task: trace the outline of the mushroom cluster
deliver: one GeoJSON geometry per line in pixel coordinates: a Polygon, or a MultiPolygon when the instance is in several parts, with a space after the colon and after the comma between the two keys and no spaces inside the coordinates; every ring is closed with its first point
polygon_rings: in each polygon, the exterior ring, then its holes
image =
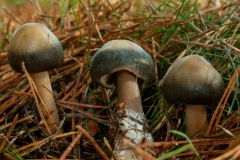
{"type": "Polygon", "coordinates": [[[224,84],[221,76],[217,70],[206,60],[202,57],[197,55],[189,55],[177,61],[172,67],[172,68],[166,77],[163,84],[163,94],[166,100],[172,103],[185,103],[186,105],[185,109],[186,121],[187,133],[189,137],[193,138],[197,138],[197,134],[204,134],[205,130],[207,126],[207,117],[205,105],[208,105],[213,103],[219,101],[223,94],[224,90],[224,84]]]}
{"type": "MultiPolygon", "coordinates": [[[[14,70],[18,72],[22,72],[22,68],[21,65],[23,61],[26,68],[33,80],[39,93],[39,94],[43,101],[54,122],[49,119],[47,119],[51,133],[45,132],[48,134],[53,134],[57,131],[53,124],[59,122],[59,117],[58,112],[53,95],[50,81],[48,73],[48,70],[51,70],[59,66],[63,63],[64,57],[64,52],[61,44],[56,36],[45,26],[41,24],[37,23],[26,23],[18,28],[14,33],[12,37],[10,42],[7,57],[8,55],[8,60],[10,65],[14,70]]],[[[42,106],[43,116],[48,117],[45,110],[42,106]]]]}
{"type": "MultiPolygon", "coordinates": [[[[94,55],[91,62],[89,74],[94,82],[106,88],[112,88],[116,87],[118,103],[122,103],[124,107],[118,110],[118,123],[121,133],[116,136],[114,146],[114,152],[118,160],[130,159],[135,160],[143,159],[132,150],[119,150],[124,144],[123,138],[126,138],[135,143],[139,143],[144,139],[149,142],[153,141],[152,134],[148,131],[145,123],[146,119],[143,111],[140,92],[139,88],[143,88],[154,76],[153,60],[139,45],[127,40],[112,40],[101,47],[94,55]]],[[[224,90],[224,84],[220,74],[213,68],[211,64],[202,57],[197,55],[190,55],[178,60],[172,67],[165,79],[163,86],[163,94],[166,100],[172,103],[186,103],[186,123],[188,136],[195,139],[197,133],[203,134],[207,126],[207,118],[205,105],[219,101],[223,94],[224,90]]],[[[41,105],[44,116],[47,117],[47,112],[51,113],[51,119],[47,119],[50,131],[49,135],[55,134],[57,130],[53,123],[59,124],[59,117],[58,112],[53,95],[50,81],[48,71],[57,67],[63,63],[64,53],[62,46],[57,37],[44,25],[37,23],[26,23],[17,29],[14,33],[9,44],[8,55],[8,60],[11,67],[18,72],[22,72],[21,64],[24,62],[26,68],[33,80],[42,99],[47,111],[41,105]]]]}
{"type": "Polygon", "coordinates": [[[112,88],[116,86],[118,97],[118,104],[123,103],[125,107],[118,111],[120,116],[119,119],[119,124],[122,134],[117,135],[114,144],[114,152],[118,160],[123,160],[127,159],[138,160],[142,158],[137,155],[131,150],[119,150],[122,145],[124,145],[123,138],[126,138],[130,140],[135,143],[140,143],[144,137],[149,142],[153,141],[152,135],[144,127],[146,119],[142,107],[141,98],[140,93],[139,86],[142,87],[148,83],[152,79],[154,75],[153,68],[153,62],[150,56],[138,45],[130,41],[126,40],[112,40],[102,46],[102,48],[97,51],[92,58],[90,69],[90,74],[93,81],[104,87],[108,88],[112,88]]]}

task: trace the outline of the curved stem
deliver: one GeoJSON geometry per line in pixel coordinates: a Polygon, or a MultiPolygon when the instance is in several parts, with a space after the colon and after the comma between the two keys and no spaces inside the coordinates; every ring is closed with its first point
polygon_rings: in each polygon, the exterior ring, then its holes
{"type": "MultiPolygon", "coordinates": [[[[55,102],[52,92],[51,82],[50,81],[48,72],[46,71],[47,72],[33,73],[30,74],[35,84],[40,96],[42,99],[48,111],[51,115],[52,118],[54,122],[53,122],[48,118],[47,120],[48,125],[49,123],[49,128],[51,132],[51,134],[53,134],[57,131],[53,124],[54,123],[58,123],[59,121],[59,117],[57,108],[55,102]]],[[[45,117],[48,117],[48,116],[43,106],[41,106],[42,108],[43,113],[45,117]]]]}
{"type": "Polygon", "coordinates": [[[198,138],[197,136],[198,134],[203,135],[206,129],[208,124],[207,119],[206,109],[204,105],[192,105],[186,104],[185,112],[186,118],[187,135],[192,139],[196,139],[198,138]]]}
{"type": "Polygon", "coordinates": [[[119,150],[124,143],[123,142],[123,138],[125,138],[129,139],[133,142],[136,143],[140,143],[144,137],[149,142],[153,141],[152,135],[145,129],[145,127],[147,128],[145,123],[146,119],[144,114],[143,112],[140,93],[136,77],[131,73],[127,71],[118,71],[116,74],[116,86],[118,94],[118,103],[122,103],[123,102],[125,107],[119,111],[122,116],[120,117],[119,121],[119,125],[121,130],[124,135],[117,135],[115,142],[115,147],[114,152],[118,158],[119,160],[128,159],[137,160],[142,159],[141,157],[136,154],[133,150],[119,150]]]}

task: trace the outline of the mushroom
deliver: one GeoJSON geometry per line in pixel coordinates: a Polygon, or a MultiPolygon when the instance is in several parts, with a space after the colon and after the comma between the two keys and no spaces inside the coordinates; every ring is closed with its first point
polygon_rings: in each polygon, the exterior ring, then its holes
{"type": "MultiPolygon", "coordinates": [[[[18,72],[22,72],[21,62],[23,61],[27,70],[30,74],[44,103],[55,124],[59,122],[59,117],[58,112],[53,95],[50,81],[48,71],[55,68],[59,66],[63,63],[64,56],[64,52],[60,42],[56,36],[45,26],[41,24],[37,23],[26,23],[18,28],[14,33],[11,39],[9,46],[7,55],[9,63],[13,70],[18,72]]],[[[51,133],[47,134],[53,134],[56,132],[56,128],[50,124],[54,123],[48,118],[47,122],[50,126],[49,127],[51,133]]],[[[47,114],[43,108],[42,109],[43,113],[46,118],[47,114]]]]}
{"type": "Polygon", "coordinates": [[[119,150],[122,145],[124,145],[123,138],[126,138],[130,140],[135,143],[140,143],[143,138],[150,142],[153,141],[152,135],[146,130],[144,128],[146,124],[144,123],[146,119],[142,107],[141,98],[140,94],[139,87],[143,87],[152,79],[154,75],[153,68],[153,62],[150,56],[138,45],[130,41],[126,40],[112,40],[102,46],[102,48],[96,52],[92,58],[92,61],[90,67],[90,74],[93,81],[106,88],[112,88],[116,86],[118,97],[118,104],[124,103],[124,108],[118,111],[120,115],[119,122],[120,129],[123,135],[117,135],[115,141],[114,152],[118,160],[127,159],[142,159],[138,156],[131,150],[119,150]]]}
{"type": "Polygon", "coordinates": [[[197,55],[189,55],[177,61],[173,64],[172,68],[166,77],[163,84],[163,94],[166,100],[172,103],[186,103],[185,109],[186,123],[187,131],[187,135],[193,139],[197,138],[197,134],[204,134],[205,131],[208,124],[206,110],[205,106],[213,103],[219,101],[223,94],[224,90],[224,84],[221,76],[217,70],[206,60],[202,57],[197,55]]]}

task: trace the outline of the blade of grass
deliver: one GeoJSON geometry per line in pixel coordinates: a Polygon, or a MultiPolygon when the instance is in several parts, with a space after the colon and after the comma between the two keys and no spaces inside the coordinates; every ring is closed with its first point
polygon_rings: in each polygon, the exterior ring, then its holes
{"type": "Polygon", "coordinates": [[[110,0],[107,0],[107,2],[111,8],[114,13],[120,27],[122,35],[123,35],[124,38],[125,36],[124,31],[122,25],[120,21],[120,19],[117,14],[115,9],[114,9],[112,5],[109,1],[110,0]]]}
{"type": "Polygon", "coordinates": [[[199,160],[201,160],[201,158],[199,154],[196,149],[187,135],[179,131],[175,130],[171,130],[170,132],[177,135],[184,137],[188,142],[190,144],[188,144],[190,148],[195,154],[199,160]]]}
{"type": "Polygon", "coordinates": [[[87,47],[84,41],[84,37],[83,37],[79,23],[77,17],[76,13],[74,9],[73,1],[70,1],[70,5],[73,12],[73,14],[75,18],[79,32],[80,32],[81,42],[84,48],[86,55],[88,63],[88,66],[90,62],[89,55],[89,50],[88,52],[87,47]]]}
{"type": "Polygon", "coordinates": [[[174,155],[187,151],[190,147],[191,149],[191,145],[189,144],[184,146],[183,146],[177,149],[170,152],[166,153],[162,155],[158,158],[156,159],[159,160],[164,160],[168,158],[175,156],[174,155]]]}
{"type": "Polygon", "coordinates": [[[224,45],[223,46],[229,58],[235,73],[237,74],[235,74],[236,76],[236,82],[235,80],[236,91],[235,91],[233,99],[230,106],[228,110],[228,116],[232,110],[234,104],[237,98],[238,91],[239,85],[239,81],[238,74],[240,73],[237,73],[237,68],[234,63],[230,52],[228,48],[224,45]]]}

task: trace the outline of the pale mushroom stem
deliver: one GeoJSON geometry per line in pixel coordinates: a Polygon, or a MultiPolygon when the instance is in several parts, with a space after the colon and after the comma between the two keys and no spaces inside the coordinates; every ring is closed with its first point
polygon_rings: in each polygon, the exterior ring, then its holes
{"type": "Polygon", "coordinates": [[[207,120],[207,116],[206,109],[204,105],[192,105],[186,104],[185,111],[186,119],[187,135],[192,139],[196,139],[198,134],[201,135],[203,135],[204,134],[208,124],[207,120]]]}
{"type": "Polygon", "coordinates": [[[117,84],[116,84],[118,96],[118,102],[123,102],[126,107],[131,110],[138,113],[143,113],[143,112],[140,93],[139,88],[136,77],[131,73],[127,71],[120,71],[116,73],[116,78],[117,84]]]}
{"type": "MultiPolygon", "coordinates": [[[[50,81],[48,72],[46,71],[47,72],[33,73],[30,74],[35,84],[39,94],[43,101],[54,122],[52,122],[50,118],[47,119],[47,123],[48,123],[51,134],[55,134],[56,130],[57,131],[55,126],[52,124],[54,123],[58,124],[59,120],[58,110],[57,109],[54,98],[52,92],[51,82],[50,81]]],[[[47,112],[46,114],[45,110],[42,105],[41,105],[43,113],[45,117],[48,117],[47,112]]],[[[48,133],[46,129],[46,133],[48,133]]]]}
{"type": "Polygon", "coordinates": [[[133,150],[119,150],[124,143],[123,142],[123,138],[126,138],[130,140],[135,143],[140,143],[143,138],[147,138],[145,139],[149,142],[153,141],[152,135],[144,129],[145,119],[146,121],[145,116],[143,112],[140,93],[136,77],[131,73],[127,71],[120,71],[116,72],[116,84],[118,95],[118,102],[120,103],[124,102],[124,107],[121,113],[123,114],[123,117],[119,119],[120,130],[125,134],[117,135],[117,136],[115,140],[115,144],[114,153],[115,153],[118,160],[132,159],[133,160],[141,160],[142,158],[136,154],[133,150]]]}

